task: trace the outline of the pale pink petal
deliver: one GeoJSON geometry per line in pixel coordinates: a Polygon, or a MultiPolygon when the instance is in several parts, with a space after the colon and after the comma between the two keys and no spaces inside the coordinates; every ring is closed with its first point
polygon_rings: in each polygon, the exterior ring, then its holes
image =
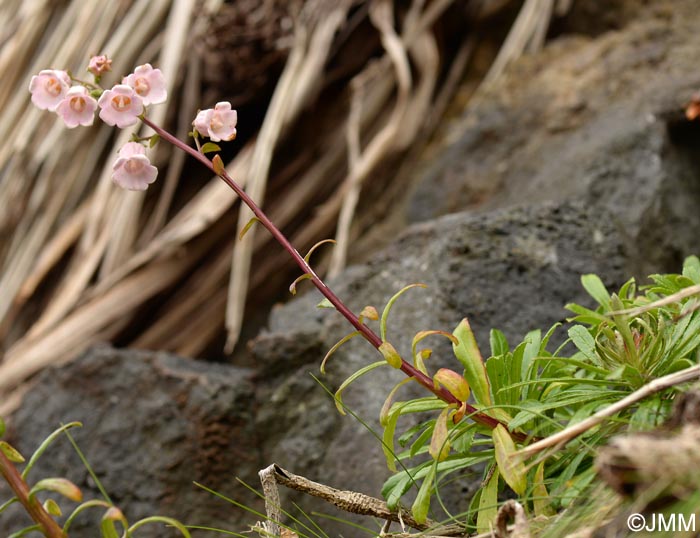
{"type": "Polygon", "coordinates": [[[193,123],[195,130],[201,135],[205,137],[209,137],[209,123],[214,112],[213,108],[199,111],[193,123]]]}
{"type": "Polygon", "coordinates": [[[116,184],[125,189],[142,191],[147,189],[148,185],[154,182],[157,176],[157,168],[149,163],[151,162],[145,154],[146,150],[142,145],[135,142],[129,142],[123,146],[119,153],[119,157],[113,165],[113,172],[112,179],[116,184]]]}
{"type": "Polygon", "coordinates": [[[122,146],[118,153],[119,157],[129,158],[135,155],[146,155],[146,148],[141,144],[137,142],[128,142],[122,146]]]}
{"type": "Polygon", "coordinates": [[[105,91],[97,102],[100,109],[99,117],[109,125],[115,125],[120,128],[126,127],[134,124],[138,121],[138,117],[143,111],[143,101],[130,86],[124,85],[116,85],[110,90],[105,91]]]}
{"type": "Polygon", "coordinates": [[[32,77],[30,82],[29,89],[32,95],[31,100],[34,105],[43,110],[47,110],[54,111],[58,105],[64,98],[70,87],[70,78],[67,72],[59,70],[43,70],[37,75],[32,77]]]}
{"type": "Polygon", "coordinates": [[[219,102],[216,105],[209,123],[209,134],[212,141],[217,142],[223,140],[228,141],[234,139],[236,135],[237,112],[231,109],[231,104],[228,102],[219,102]]]}
{"type": "Polygon", "coordinates": [[[99,77],[106,72],[111,71],[112,60],[105,55],[98,55],[92,57],[89,62],[87,70],[91,73],[97,77],[99,77]]]}
{"type": "Polygon", "coordinates": [[[56,112],[63,120],[68,128],[73,128],[79,125],[88,126],[92,125],[94,121],[94,114],[97,107],[97,102],[89,93],[85,87],[81,86],[74,86],[69,90],[64,98],[56,108],[56,112]]]}
{"type": "Polygon", "coordinates": [[[164,77],[160,69],[153,69],[150,64],[145,64],[137,67],[134,72],[123,79],[122,83],[132,87],[142,100],[144,105],[157,104],[164,102],[167,98],[166,86],[164,77]]]}

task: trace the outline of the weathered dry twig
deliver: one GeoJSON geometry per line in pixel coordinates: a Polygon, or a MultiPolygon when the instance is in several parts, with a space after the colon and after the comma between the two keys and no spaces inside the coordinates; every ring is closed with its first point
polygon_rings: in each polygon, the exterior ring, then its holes
{"type": "Polygon", "coordinates": [[[694,295],[700,294],[700,284],[696,284],[685,288],[678,292],[653,302],[640,306],[622,310],[613,311],[606,314],[610,316],[623,315],[635,316],[654,309],[660,307],[675,303],[694,295]]]}
{"type": "Polygon", "coordinates": [[[499,508],[496,519],[496,530],[495,534],[496,538],[530,538],[529,525],[523,506],[518,502],[510,498],[499,508]],[[512,526],[508,529],[508,521],[513,520],[512,526]]]}
{"type": "Polygon", "coordinates": [[[640,401],[651,395],[685,382],[700,378],[700,364],[654,380],[624,398],[597,412],[592,416],[557,433],[534,443],[518,451],[516,455],[527,457],[531,456],[545,449],[565,444],[579,435],[603,422],[607,418],[640,401]]]}
{"type": "Polygon", "coordinates": [[[267,516],[276,522],[280,522],[281,512],[279,501],[279,495],[274,484],[280,484],[291,489],[319,498],[346,512],[380,518],[384,520],[402,523],[418,530],[428,530],[432,536],[465,536],[465,529],[458,524],[444,525],[428,520],[424,523],[420,523],[415,520],[409,511],[401,509],[395,512],[390,510],[384,501],[372,497],[358,492],[339,490],[310,480],[287,471],[276,464],[272,464],[259,473],[266,498],[267,516]]]}

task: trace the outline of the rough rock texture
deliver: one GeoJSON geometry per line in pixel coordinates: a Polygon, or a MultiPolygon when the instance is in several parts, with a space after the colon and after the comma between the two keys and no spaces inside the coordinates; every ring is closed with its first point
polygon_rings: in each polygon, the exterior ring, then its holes
{"type": "MultiPolygon", "coordinates": [[[[234,475],[254,482],[261,464],[253,422],[253,387],[249,379],[250,371],[229,366],[194,361],[165,354],[117,350],[98,346],[72,364],[44,372],[13,417],[10,438],[25,455],[31,454],[42,440],[61,423],[81,421],[84,428],[72,430],[72,434],[110,495],[132,523],[143,517],[157,514],[175,517],[190,524],[229,525],[233,508],[192,484],[196,481],[229,495],[236,490],[234,475]]],[[[82,488],[86,499],[101,497],[66,438],[61,437],[45,454],[30,475],[30,480],[53,476],[66,476],[82,488]]],[[[98,523],[104,511],[94,509],[76,521],[70,538],[94,537],[98,523]]],[[[0,517],[0,536],[26,526],[26,515],[0,517]]],[[[139,536],[150,537],[180,536],[160,525],[148,525],[139,530],[139,536]]],[[[0,499],[8,498],[6,485],[0,483],[0,499]]]]}
{"type": "Polygon", "coordinates": [[[675,2],[671,7],[657,1],[621,31],[610,32],[595,39],[565,37],[550,44],[543,53],[523,59],[508,72],[503,82],[481,93],[466,115],[451,125],[441,145],[447,147],[425,165],[406,213],[414,220],[423,220],[459,210],[485,211],[522,204],[579,199],[592,207],[609,210],[635,245],[637,267],[642,275],[669,262],[677,268],[682,253],[695,244],[700,214],[695,208],[700,197],[700,164],[695,145],[683,144],[698,137],[681,128],[681,108],[700,85],[700,75],[694,67],[700,42],[696,2],[675,2]]]}

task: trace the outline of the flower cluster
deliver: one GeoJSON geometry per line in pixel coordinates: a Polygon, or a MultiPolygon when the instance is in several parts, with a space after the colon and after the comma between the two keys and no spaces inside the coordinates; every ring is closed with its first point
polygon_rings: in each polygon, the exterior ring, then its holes
{"type": "Polygon", "coordinates": [[[218,142],[222,140],[227,141],[233,140],[236,136],[237,111],[231,109],[231,104],[227,102],[218,102],[213,109],[200,110],[193,123],[195,129],[201,136],[208,137],[214,142],[218,142]]]}
{"type": "MultiPolygon", "coordinates": [[[[75,79],[66,71],[52,69],[44,70],[30,80],[29,89],[33,104],[41,109],[55,112],[69,128],[92,125],[98,108],[100,119],[109,125],[125,128],[136,124],[147,106],[163,103],[167,97],[166,83],[162,72],[148,64],[141,65],[110,89],[104,90],[98,84],[103,74],[111,70],[111,60],[103,55],[91,57],[87,70],[94,76],[95,84],[75,79]]],[[[152,165],[140,140],[136,138],[120,149],[113,167],[112,179],[118,185],[129,190],[145,190],[157,177],[157,168],[152,165]]],[[[213,142],[234,140],[236,133],[237,113],[228,102],[219,102],[214,108],[200,111],[193,123],[196,133],[210,138],[213,142]]]]}

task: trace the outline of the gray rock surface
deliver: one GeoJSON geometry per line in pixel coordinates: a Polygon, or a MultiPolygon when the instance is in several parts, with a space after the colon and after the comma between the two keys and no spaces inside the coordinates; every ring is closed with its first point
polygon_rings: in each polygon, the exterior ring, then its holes
{"type": "MultiPolygon", "coordinates": [[[[173,355],[96,347],[70,365],[44,371],[13,417],[10,439],[25,455],[31,454],[45,437],[62,423],[81,421],[84,428],[72,429],[72,434],[109,494],[132,523],[143,517],[159,514],[178,518],[190,524],[229,526],[233,507],[195,486],[193,480],[228,495],[240,494],[240,487],[236,487],[235,475],[253,482],[261,465],[253,423],[254,395],[249,370],[180,358],[173,355]]],[[[75,482],[83,491],[86,499],[102,497],[66,438],[61,436],[47,451],[29,476],[32,481],[51,476],[64,476],[75,482]]],[[[76,520],[70,538],[95,537],[103,509],[94,509],[76,520]]],[[[26,515],[15,513],[0,518],[0,535],[4,536],[27,525],[26,515]]],[[[142,528],[138,536],[148,537],[180,536],[177,532],[153,524],[142,528]]],[[[9,498],[4,482],[0,487],[0,499],[9,498]]]]}
{"type": "Polygon", "coordinates": [[[696,209],[700,196],[700,161],[697,156],[697,128],[682,128],[682,107],[700,86],[700,73],[692,67],[700,47],[699,18],[696,2],[683,1],[670,3],[659,1],[647,8],[621,31],[610,32],[593,39],[581,37],[564,37],[552,43],[540,54],[524,58],[510,69],[502,82],[480,93],[467,113],[447,127],[437,144],[444,148],[425,163],[407,207],[408,219],[426,220],[455,211],[484,211],[546,201],[580,200],[593,208],[608,211],[635,245],[628,255],[634,258],[641,277],[665,264],[669,270],[679,266],[681,254],[695,245],[700,214],[696,209]]]}

